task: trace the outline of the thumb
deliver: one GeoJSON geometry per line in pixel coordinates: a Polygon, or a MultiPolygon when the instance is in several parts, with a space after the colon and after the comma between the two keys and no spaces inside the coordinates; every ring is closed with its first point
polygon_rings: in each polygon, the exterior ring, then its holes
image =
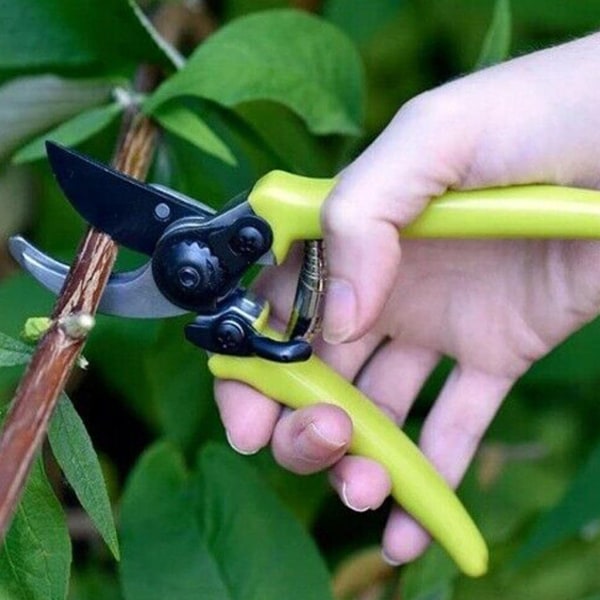
{"type": "Polygon", "coordinates": [[[344,193],[345,185],[341,182],[324,207],[322,219],[324,237],[326,244],[328,278],[323,323],[323,336],[326,342],[333,344],[349,341],[360,337],[376,320],[391,292],[398,268],[401,254],[397,228],[385,220],[377,218],[366,210],[365,203],[351,201],[355,193],[344,193]]]}
{"type": "Polygon", "coordinates": [[[327,343],[340,343],[357,339],[373,326],[392,291],[399,267],[401,254],[399,232],[422,211],[431,197],[439,195],[457,183],[456,169],[450,168],[445,158],[453,153],[440,154],[438,144],[439,132],[428,137],[426,132],[431,130],[430,110],[418,106],[426,103],[413,101],[402,109],[381,136],[353,163],[343,171],[336,187],[324,204],[321,217],[328,262],[328,284],[323,322],[323,337],[327,343]]]}

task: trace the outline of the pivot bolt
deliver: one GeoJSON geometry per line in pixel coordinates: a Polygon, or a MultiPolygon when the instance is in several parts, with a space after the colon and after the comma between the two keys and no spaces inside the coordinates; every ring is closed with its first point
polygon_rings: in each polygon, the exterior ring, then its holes
{"type": "Polygon", "coordinates": [[[230,320],[225,320],[219,324],[216,333],[216,340],[223,351],[234,351],[240,348],[245,339],[245,334],[243,329],[236,321],[230,320]]]}
{"type": "Polygon", "coordinates": [[[263,235],[258,229],[252,226],[245,226],[240,229],[232,240],[231,245],[234,251],[240,254],[254,256],[262,253],[264,248],[265,242],[263,235]]]}
{"type": "Polygon", "coordinates": [[[193,267],[186,266],[179,269],[178,274],[178,278],[180,283],[183,287],[187,289],[191,289],[195,288],[200,284],[201,278],[198,270],[193,267]]]}

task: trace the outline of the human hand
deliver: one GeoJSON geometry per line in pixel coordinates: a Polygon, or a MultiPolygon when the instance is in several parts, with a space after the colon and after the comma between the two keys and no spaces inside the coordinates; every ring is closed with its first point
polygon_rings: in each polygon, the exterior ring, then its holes
{"type": "MultiPolygon", "coordinates": [[[[599,187],[600,129],[598,72],[600,36],[595,36],[527,56],[455,81],[409,101],[375,143],[341,174],[339,185],[324,206],[323,225],[327,244],[330,279],[324,318],[324,339],[314,345],[321,357],[365,392],[401,425],[421,387],[443,354],[453,357],[457,364],[425,422],[420,439],[421,448],[452,486],[456,486],[467,468],[480,439],[512,384],[535,361],[600,311],[600,242],[552,241],[398,241],[398,232],[421,212],[430,199],[446,191],[526,183],[549,183],[599,187]]],[[[389,493],[390,483],[384,468],[361,457],[345,456],[353,428],[346,414],[327,403],[281,415],[279,405],[237,382],[217,382],[217,400],[231,443],[242,452],[252,453],[271,441],[276,460],[293,471],[307,473],[331,466],[331,481],[346,504],[358,511],[378,507],[389,493]]],[[[393,511],[384,534],[384,552],[390,562],[405,562],[418,556],[428,544],[427,534],[400,509],[393,511]]],[[[264,275],[258,283],[259,292],[273,303],[275,318],[286,319],[295,281],[294,260],[264,275]]]]}

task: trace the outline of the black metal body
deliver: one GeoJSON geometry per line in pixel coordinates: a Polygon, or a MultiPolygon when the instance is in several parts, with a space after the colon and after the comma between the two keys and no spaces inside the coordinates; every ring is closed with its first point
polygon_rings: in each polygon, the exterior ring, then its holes
{"type": "Polygon", "coordinates": [[[141,183],[73,151],[52,143],[47,143],[48,156],[57,179],[66,196],[78,212],[93,226],[111,236],[117,243],[150,256],[153,280],[160,293],[172,304],[197,314],[196,320],[186,327],[186,339],[207,351],[242,356],[256,355],[277,362],[289,362],[305,360],[311,356],[311,344],[301,340],[277,341],[261,334],[252,327],[263,306],[239,287],[242,276],[270,250],[273,237],[270,225],[255,214],[243,194],[217,213],[191,199],[166,189],[141,183]]]}

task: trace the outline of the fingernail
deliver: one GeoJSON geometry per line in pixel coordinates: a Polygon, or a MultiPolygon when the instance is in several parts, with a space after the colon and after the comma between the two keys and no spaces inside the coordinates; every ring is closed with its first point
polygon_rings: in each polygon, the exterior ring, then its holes
{"type": "Polygon", "coordinates": [[[246,455],[247,456],[256,454],[261,448],[244,449],[237,446],[232,440],[229,430],[225,429],[226,438],[230,446],[237,452],[242,455],[246,455]]]}
{"type": "Polygon", "coordinates": [[[388,555],[384,549],[382,549],[381,553],[382,559],[383,559],[385,563],[393,567],[397,567],[404,563],[402,563],[402,562],[392,558],[388,555]]]}
{"type": "Polygon", "coordinates": [[[349,440],[337,438],[336,433],[325,431],[314,423],[310,422],[307,426],[299,435],[296,442],[298,452],[304,460],[311,462],[321,462],[324,458],[324,452],[334,452],[342,448],[347,444],[349,440]]]}
{"type": "Polygon", "coordinates": [[[371,506],[366,506],[362,507],[353,505],[349,499],[347,493],[347,489],[348,487],[346,482],[342,482],[341,494],[342,500],[345,505],[352,510],[360,513],[365,512],[371,509],[371,506]]]}
{"type": "Polygon", "coordinates": [[[347,340],[354,332],[356,320],[356,310],[357,302],[353,287],[347,280],[333,278],[328,281],[323,327],[323,338],[327,343],[334,344],[338,344],[347,340]]]}

